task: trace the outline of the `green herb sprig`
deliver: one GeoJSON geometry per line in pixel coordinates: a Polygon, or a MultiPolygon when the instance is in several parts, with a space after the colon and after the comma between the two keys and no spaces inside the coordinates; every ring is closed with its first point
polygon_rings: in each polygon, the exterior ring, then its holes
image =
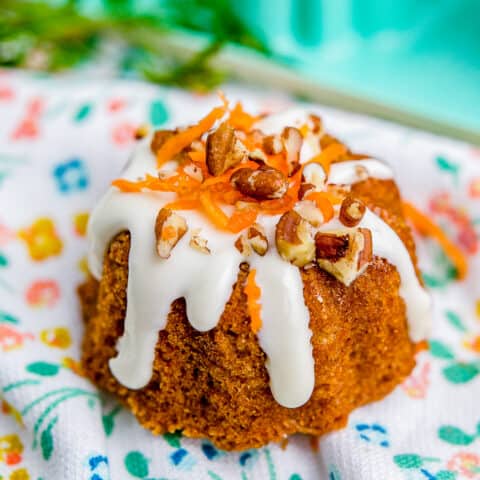
{"type": "Polygon", "coordinates": [[[1,0],[0,5],[0,65],[55,72],[83,64],[95,57],[105,39],[119,41],[126,47],[121,64],[124,70],[133,71],[154,82],[200,90],[211,90],[224,80],[226,72],[221,72],[210,67],[209,62],[229,41],[268,54],[267,48],[246,26],[234,12],[228,0],[163,0],[157,7],[144,11],[138,11],[133,0],[105,0],[97,13],[87,14],[84,10],[81,1],[70,0],[62,4],[31,0],[1,0]],[[165,48],[161,48],[162,35],[180,30],[208,33],[210,41],[205,48],[187,60],[181,60],[165,48]],[[152,42],[145,40],[159,37],[159,41],[152,42]]]}

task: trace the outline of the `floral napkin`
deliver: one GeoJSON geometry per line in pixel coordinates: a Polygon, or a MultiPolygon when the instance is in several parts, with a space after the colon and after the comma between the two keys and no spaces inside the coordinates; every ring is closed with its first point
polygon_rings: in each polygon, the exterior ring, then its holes
{"type": "MultiPolygon", "coordinates": [[[[111,397],[98,391],[84,376],[79,362],[82,328],[75,288],[86,277],[86,247],[85,230],[89,211],[121,169],[134,145],[133,130],[146,121],[157,127],[194,121],[219,101],[215,96],[200,96],[134,81],[75,76],[54,78],[0,70],[0,480],[178,480],[182,479],[237,480],[427,480],[480,479],[480,259],[478,255],[480,220],[480,151],[470,146],[379,121],[318,106],[310,107],[323,116],[328,129],[347,141],[354,149],[386,159],[395,168],[404,196],[422,208],[443,227],[469,258],[470,272],[467,280],[456,284],[454,268],[434,241],[418,238],[420,262],[425,281],[434,299],[434,322],[428,350],[419,354],[413,374],[386,399],[354,411],[346,428],[318,439],[294,435],[286,445],[273,444],[261,449],[229,453],[219,450],[206,440],[193,440],[177,435],[153,436],[111,397]]],[[[231,100],[242,98],[246,107],[260,111],[276,111],[297,103],[280,93],[256,91],[229,84],[224,89],[231,100]]]]}

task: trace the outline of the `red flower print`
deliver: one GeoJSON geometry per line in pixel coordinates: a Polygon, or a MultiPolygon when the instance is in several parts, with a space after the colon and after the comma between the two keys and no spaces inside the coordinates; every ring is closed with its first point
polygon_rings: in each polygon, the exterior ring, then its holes
{"type": "Polygon", "coordinates": [[[112,133],[112,138],[114,142],[118,145],[122,146],[126,145],[130,143],[135,139],[135,135],[136,127],[129,123],[125,122],[114,127],[112,133]]]}
{"type": "Polygon", "coordinates": [[[466,478],[473,479],[480,479],[480,457],[475,454],[467,452],[459,452],[452,457],[448,463],[447,466],[448,469],[458,473],[466,478]]]}
{"type": "Polygon", "coordinates": [[[32,283],[25,294],[27,304],[32,307],[54,307],[60,296],[60,290],[57,282],[50,280],[39,280],[32,283]]]}

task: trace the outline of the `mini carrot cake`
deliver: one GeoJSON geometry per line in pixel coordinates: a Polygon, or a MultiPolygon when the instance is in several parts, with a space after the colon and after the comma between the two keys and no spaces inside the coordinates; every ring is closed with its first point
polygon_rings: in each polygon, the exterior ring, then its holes
{"type": "Polygon", "coordinates": [[[117,395],[145,427],[157,434],[181,430],[188,437],[205,437],[224,450],[255,448],[295,433],[319,435],[344,426],[352,409],[385,396],[409,374],[414,365],[415,344],[425,338],[429,326],[430,300],[420,281],[412,235],[404,219],[401,199],[389,166],[376,159],[353,153],[341,142],[324,131],[321,118],[303,111],[291,111],[278,115],[255,117],[244,112],[240,104],[231,109],[225,101],[194,125],[173,130],[160,130],[142,139],[123,172],[94,209],[88,224],[90,278],[79,289],[86,329],[83,344],[83,366],[87,375],[100,387],[117,395]]]}

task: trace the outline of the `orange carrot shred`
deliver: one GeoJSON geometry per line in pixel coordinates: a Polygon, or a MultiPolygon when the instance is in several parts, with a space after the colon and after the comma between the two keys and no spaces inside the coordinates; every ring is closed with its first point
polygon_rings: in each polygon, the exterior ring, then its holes
{"type": "Polygon", "coordinates": [[[241,102],[237,102],[234,108],[231,110],[230,115],[228,122],[233,128],[243,130],[241,131],[249,132],[254,124],[260,117],[253,116],[244,111],[241,102]]]}
{"type": "Polygon", "coordinates": [[[332,219],[334,215],[334,211],[333,206],[331,202],[326,195],[323,194],[326,192],[310,192],[305,199],[314,201],[317,206],[322,213],[324,221],[325,223],[332,219]]]}
{"type": "Polygon", "coordinates": [[[259,212],[255,209],[249,209],[235,211],[229,219],[227,227],[232,233],[238,233],[246,228],[251,226],[255,221],[259,212]]]}
{"type": "Polygon", "coordinates": [[[163,207],[166,208],[174,210],[193,210],[201,207],[200,201],[196,198],[181,198],[181,199],[168,203],[163,207]]]}
{"type": "Polygon", "coordinates": [[[343,155],[347,154],[347,149],[344,144],[337,143],[333,143],[329,145],[317,155],[311,159],[308,163],[318,163],[322,165],[326,173],[328,174],[330,170],[330,164],[337,160],[343,155]]]}
{"type": "Polygon", "coordinates": [[[167,139],[157,153],[157,168],[159,168],[165,163],[172,159],[175,155],[179,153],[212,127],[216,121],[220,119],[225,113],[227,108],[225,104],[223,106],[215,108],[211,111],[196,124],[186,129],[167,139]]]}
{"type": "Polygon", "coordinates": [[[254,333],[257,333],[260,329],[262,325],[261,315],[260,314],[261,310],[261,306],[258,302],[261,297],[261,290],[256,283],[255,279],[256,273],[256,269],[251,269],[248,274],[244,291],[247,297],[247,307],[251,320],[251,328],[254,333]]]}
{"type": "Polygon", "coordinates": [[[199,198],[202,208],[204,212],[207,216],[218,228],[223,229],[227,229],[228,225],[228,217],[219,206],[215,203],[213,199],[210,191],[205,190],[200,193],[199,198]]]}
{"type": "Polygon", "coordinates": [[[192,151],[188,153],[188,154],[193,162],[198,163],[205,163],[206,159],[206,155],[205,151],[192,151]]]}
{"type": "Polygon", "coordinates": [[[403,209],[406,217],[410,219],[415,227],[421,234],[430,236],[435,238],[444,251],[447,257],[451,260],[455,267],[457,272],[457,278],[460,280],[466,277],[468,270],[468,266],[466,258],[462,251],[448,238],[444,231],[422,212],[418,210],[415,206],[408,202],[403,202],[403,209]]]}

